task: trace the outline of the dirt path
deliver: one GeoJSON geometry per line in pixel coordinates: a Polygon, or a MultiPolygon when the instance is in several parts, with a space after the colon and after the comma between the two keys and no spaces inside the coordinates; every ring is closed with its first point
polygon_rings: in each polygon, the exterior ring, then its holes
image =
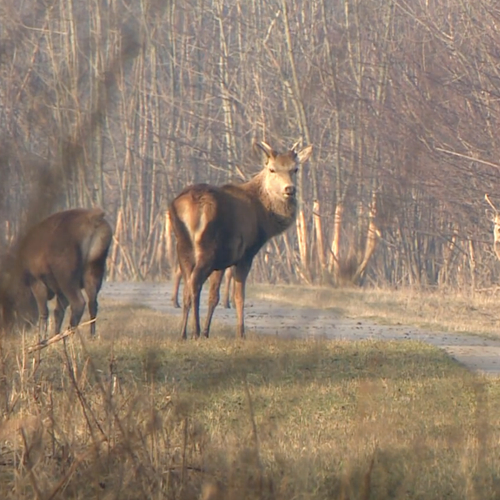
{"type": "MultiPolygon", "coordinates": [[[[331,339],[361,340],[366,339],[399,340],[416,340],[423,341],[443,349],[452,357],[472,370],[492,375],[500,375],[500,342],[475,336],[424,331],[412,326],[384,326],[369,322],[339,318],[327,311],[309,308],[292,308],[248,297],[246,304],[245,323],[248,330],[254,330],[262,333],[287,337],[321,337],[331,339]]],[[[180,315],[180,310],[173,307],[171,301],[172,287],[171,283],[106,282],[101,292],[101,297],[126,303],[141,304],[164,312],[180,315]]],[[[234,326],[236,322],[234,310],[227,310],[220,306],[215,311],[214,321],[234,326]]],[[[202,304],[206,303],[206,298],[202,296],[202,304]]],[[[207,310],[202,306],[202,316],[207,310]]]]}

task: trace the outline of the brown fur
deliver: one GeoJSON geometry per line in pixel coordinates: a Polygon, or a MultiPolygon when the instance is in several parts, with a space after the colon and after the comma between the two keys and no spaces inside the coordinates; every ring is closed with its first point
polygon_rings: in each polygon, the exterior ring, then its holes
{"type": "MultiPolygon", "coordinates": [[[[85,305],[85,300],[81,291],[84,288],[88,298],[88,306],[91,320],[95,320],[98,307],[97,298],[105,272],[106,260],[112,237],[111,225],[105,219],[103,209],[93,209],[73,209],[55,213],[31,228],[20,242],[18,252],[18,273],[24,285],[30,287],[37,304],[39,317],[39,331],[41,336],[46,337],[48,313],[47,301],[56,296],[57,302],[54,312],[54,334],[59,333],[67,306],[71,308],[70,328],[75,328],[81,320],[85,305]]],[[[95,336],[95,321],[90,326],[91,335],[95,336]]]]}
{"type": "Polygon", "coordinates": [[[238,320],[237,334],[244,336],[243,308],[245,284],[253,259],[262,246],[271,238],[287,229],[294,222],[296,213],[295,174],[299,165],[308,159],[312,150],[312,145],[296,152],[296,145],[287,152],[279,154],[266,143],[258,143],[268,158],[264,168],[249,181],[238,185],[230,184],[219,187],[203,184],[194,185],[185,189],[174,199],[169,208],[177,243],[177,252],[185,284],[184,295],[183,320],[181,330],[182,337],[186,338],[187,323],[190,309],[193,304],[194,337],[200,336],[199,310],[200,289],[210,275],[209,309],[203,332],[208,338],[211,319],[219,298],[219,290],[224,270],[229,267],[233,267],[235,303],[238,320]]]}

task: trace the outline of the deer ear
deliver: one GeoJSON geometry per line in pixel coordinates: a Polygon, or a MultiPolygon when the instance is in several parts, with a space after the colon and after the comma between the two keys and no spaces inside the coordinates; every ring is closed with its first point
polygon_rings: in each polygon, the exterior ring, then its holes
{"type": "Polygon", "coordinates": [[[259,142],[256,142],[255,145],[259,147],[269,158],[272,157],[276,156],[276,155],[273,149],[270,145],[263,141],[259,142]]]}
{"type": "Polygon", "coordinates": [[[313,146],[309,145],[301,150],[297,155],[298,159],[301,164],[307,161],[310,157],[312,153],[313,146]]]}

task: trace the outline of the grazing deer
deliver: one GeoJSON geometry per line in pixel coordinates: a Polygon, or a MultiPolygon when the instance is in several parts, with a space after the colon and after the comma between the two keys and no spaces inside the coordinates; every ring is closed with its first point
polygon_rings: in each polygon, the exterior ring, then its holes
{"type": "Polygon", "coordinates": [[[105,271],[106,260],[112,237],[111,225],[104,218],[104,211],[98,207],[93,209],[72,209],[53,214],[31,228],[20,242],[18,249],[18,272],[24,284],[30,287],[37,304],[38,312],[39,336],[46,338],[48,314],[47,301],[56,296],[57,302],[54,312],[54,335],[59,333],[67,306],[71,308],[70,328],[75,328],[80,322],[85,306],[85,300],[81,291],[84,288],[88,298],[88,306],[91,322],[90,328],[91,336],[95,335],[95,321],[98,307],[97,296],[102,284],[105,271]]]}
{"type": "Polygon", "coordinates": [[[235,283],[235,301],[237,316],[237,334],[244,338],[244,321],[243,316],[245,284],[254,257],[268,240],[286,230],[294,222],[297,208],[295,179],[300,163],[304,163],[311,156],[312,146],[308,146],[297,152],[298,142],[287,152],[279,154],[264,141],[256,144],[264,152],[267,158],[264,168],[250,180],[241,184],[229,184],[219,187],[206,184],[200,184],[187,187],[174,199],[169,208],[177,241],[177,253],[184,280],[183,313],[181,336],[185,339],[190,308],[193,307],[193,337],[200,337],[199,305],[201,288],[210,275],[208,312],[203,331],[204,336],[208,337],[212,316],[219,299],[219,290],[224,271],[227,267],[233,267],[233,276],[235,283]]]}
{"type": "Polygon", "coordinates": [[[499,260],[500,258],[500,214],[496,207],[494,206],[489,197],[488,194],[485,194],[485,198],[488,203],[492,208],[494,210],[486,209],[486,214],[488,218],[494,225],[493,233],[494,237],[494,250],[496,255],[499,260]]]}
{"type": "MultiPolygon", "coordinates": [[[[228,272],[224,274],[225,278],[225,284],[224,293],[222,301],[223,307],[227,309],[231,308],[231,303],[234,308],[234,281],[232,277],[232,272],[228,272]]],[[[178,300],[180,284],[182,279],[182,271],[179,264],[176,270],[174,278],[174,287],[172,295],[172,303],[175,308],[180,308],[179,298],[178,300]]]]}

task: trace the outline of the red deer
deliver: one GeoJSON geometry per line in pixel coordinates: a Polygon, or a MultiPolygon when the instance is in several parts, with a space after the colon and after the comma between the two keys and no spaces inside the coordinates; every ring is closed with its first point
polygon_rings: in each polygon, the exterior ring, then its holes
{"type": "Polygon", "coordinates": [[[104,218],[104,211],[98,207],[93,209],[73,209],[55,213],[32,227],[20,241],[18,251],[19,274],[24,284],[30,287],[37,304],[38,312],[39,335],[45,338],[47,331],[48,309],[47,302],[55,296],[58,300],[54,310],[54,335],[59,333],[67,306],[71,308],[70,328],[74,328],[79,324],[85,308],[85,300],[81,291],[84,288],[88,298],[88,307],[91,321],[90,334],[95,337],[95,322],[98,306],[97,298],[105,272],[106,260],[112,237],[111,225],[104,218]]]}
{"type": "Polygon", "coordinates": [[[199,305],[201,288],[210,275],[208,309],[203,335],[208,338],[212,316],[219,299],[219,290],[224,271],[227,267],[233,267],[232,272],[235,283],[235,302],[237,317],[237,334],[244,338],[244,320],[243,316],[245,284],[254,257],[265,243],[291,226],[295,219],[297,205],[295,179],[300,163],[304,163],[311,156],[312,146],[308,146],[297,152],[297,143],[289,151],[280,154],[263,141],[256,145],[265,153],[267,159],[262,170],[250,180],[241,184],[229,184],[219,187],[206,184],[193,185],[183,190],[172,202],[169,208],[177,241],[177,253],[184,280],[183,313],[181,336],[185,340],[190,309],[193,307],[193,337],[200,337],[199,305]]]}
{"type": "MultiPolygon", "coordinates": [[[[225,285],[223,298],[222,303],[224,308],[229,309],[232,303],[234,308],[234,288],[232,276],[232,272],[228,272],[224,274],[225,278],[225,285]],[[231,295],[231,291],[233,292],[231,295]]],[[[180,284],[182,279],[182,271],[179,265],[174,275],[174,287],[172,295],[172,303],[175,308],[180,308],[179,298],[178,300],[180,284]]]]}

